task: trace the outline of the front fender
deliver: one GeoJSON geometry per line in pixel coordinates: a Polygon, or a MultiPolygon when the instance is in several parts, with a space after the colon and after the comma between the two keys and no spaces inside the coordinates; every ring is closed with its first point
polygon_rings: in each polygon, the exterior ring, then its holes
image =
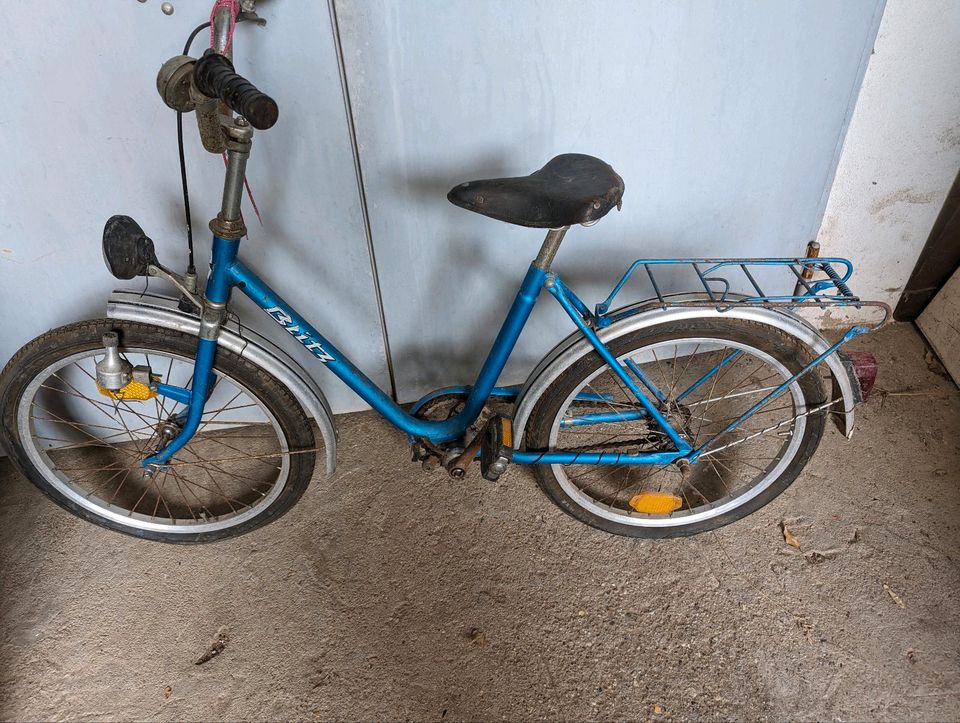
{"type": "MultiPolygon", "coordinates": [[[[332,474],[336,466],[337,433],[330,406],[321,389],[305,370],[276,345],[256,332],[237,323],[228,328],[226,324],[220,330],[218,344],[242,357],[272,376],[290,390],[318,425],[324,442],[327,474],[332,474]]],[[[177,299],[155,294],[115,290],[110,296],[107,306],[107,317],[146,323],[195,335],[199,333],[199,318],[179,309],[177,299]]]]}
{"type": "MultiPolygon", "coordinates": [[[[819,355],[827,350],[831,344],[814,327],[798,316],[786,311],[754,307],[733,307],[721,312],[713,308],[695,307],[673,307],[663,308],[643,303],[610,312],[616,314],[638,309],[635,314],[620,320],[597,332],[601,341],[606,343],[634,331],[696,318],[734,318],[766,324],[790,335],[819,355]]],[[[521,448],[526,425],[534,406],[545,391],[566,369],[593,351],[593,347],[578,330],[560,342],[538,363],[525,382],[515,403],[513,418],[517,448],[521,448]]],[[[847,438],[851,438],[854,427],[854,407],[860,400],[857,387],[839,353],[835,353],[824,359],[832,377],[834,398],[839,394],[843,400],[843,408],[831,413],[841,431],[847,438]]]]}

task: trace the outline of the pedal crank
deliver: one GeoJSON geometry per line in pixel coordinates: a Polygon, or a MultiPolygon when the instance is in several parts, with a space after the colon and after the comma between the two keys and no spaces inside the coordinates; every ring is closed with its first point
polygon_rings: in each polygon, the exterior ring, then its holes
{"type": "Polygon", "coordinates": [[[486,423],[461,454],[444,461],[444,465],[452,477],[460,480],[465,476],[466,471],[479,455],[482,477],[489,481],[497,481],[506,469],[512,458],[512,419],[495,413],[486,423]]]}
{"type": "Polygon", "coordinates": [[[497,481],[506,470],[512,458],[513,429],[511,419],[500,415],[495,415],[489,422],[484,431],[480,460],[482,477],[489,481],[497,481]]]}

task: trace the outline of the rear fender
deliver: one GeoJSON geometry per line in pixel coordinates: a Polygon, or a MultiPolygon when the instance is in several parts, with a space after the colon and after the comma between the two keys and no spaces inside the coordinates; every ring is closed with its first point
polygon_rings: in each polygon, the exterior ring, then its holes
{"type": "MultiPolygon", "coordinates": [[[[334,472],[336,464],[337,431],[329,403],[318,385],[302,367],[272,342],[250,329],[234,323],[221,327],[217,344],[237,354],[275,378],[292,393],[318,425],[324,442],[326,458],[326,471],[328,475],[334,472]]],[[[195,335],[199,333],[200,319],[179,309],[177,299],[155,294],[116,290],[110,296],[107,307],[107,316],[111,318],[146,323],[195,335]]]]}
{"type": "MultiPolygon", "coordinates": [[[[624,318],[597,332],[600,339],[605,344],[635,331],[697,318],[710,319],[741,319],[771,326],[795,338],[817,356],[826,351],[830,344],[817,329],[798,316],[790,312],[759,307],[733,307],[721,312],[711,308],[695,307],[673,307],[663,308],[643,302],[611,313],[612,315],[639,309],[634,315],[624,318]]],[[[565,371],[594,350],[588,340],[578,330],[560,342],[541,360],[526,380],[515,403],[513,421],[518,438],[516,443],[521,449],[526,426],[534,406],[549,386],[565,371]]],[[[833,392],[832,400],[842,396],[842,409],[833,408],[831,416],[847,439],[852,436],[854,425],[854,407],[861,400],[856,379],[839,354],[835,352],[824,360],[832,378],[833,392]]]]}

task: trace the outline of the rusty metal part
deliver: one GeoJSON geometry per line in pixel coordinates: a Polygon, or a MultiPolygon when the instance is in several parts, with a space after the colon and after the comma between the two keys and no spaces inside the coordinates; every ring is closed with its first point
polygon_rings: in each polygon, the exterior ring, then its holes
{"type": "Polygon", "coordinates": [[[664,450],[662,442],[668,438],[661,432],[651,430],[646,436],[612,442],[602,442],[580,446],[568,447],[550,451],[569,452],[592,452],[600,450],[615,449],[638,447],[637,452],[655,452],[664,450]]]}
{"type": "Polygon", "coordinates": [[[488,481],[496,482],[506,470],[512,458],[513,452],[513,440],[512,419],[501,415],[495,415],[487,426],[483,439],[480,457],[481,476],[488,481]]]}
{"type": "Polygon", "coordinates": [[[219,113],[219,100],[211,99],[198,92],[195,87],[191,87],[191,94],[194,99],[198,129],[204,149],[211,153],[219,155],[227,150],[227,140],[222,130],[219,113]]]}
{"type": "Polygon", "coordinates": [[[242,218],[231,220],[224,218],[221,211],[216,218],[210,221],[209,228],[215,235],[225,239],[232,240],[239,239],[246,235],[247,230],[242,218]]]}
{"type": "Polygon", "coordinates": [[[436,397],[425,403],[421,409],[417,411],[415,416],[419,418],[438,421],[444,421],[454,416],[462,409],[467,395],[464,393],[457,392],[443,394],[436,397]]]}
{"type": "Polygon", "coordinates": [[[253,128],[247,120],[241,116],[234,117],[228,108],[227,114],[220,117],[220,121],[223,131],[227,138],[227,148],[246,153],[250,153],[250,148],[254,132],[253,128]]]}
{"type": "MultiPolygon", "coordinates": [[[[815,267],[808,265],[803,266],[799,277],[795,285],[793,295],[798,296],[802,295],[805,291],[803,282],[811,280],[815,274],[815,267]]],[[[808,243],[805,253],[805,258],[815,258],[819,257],[820,251],[820,243],[814,240],[808,243]]]]}
{"type": "Polygon", "coordinates": [[[434,470],[441,465],[446,451],[422,437],[414,440],[411,446],[412,457],[411,461],[416,462],[420,462],[424,470],[429,472],[434,470]]]}
{"type": "MultiPolygon", "coordinates": [[[[820,244],[816,241],[810,241],[807,247],[806,254],[806,258],[815,258],[819,257],[820,251],[820,244]]],[[[808,265],[804,267],[801,275],[805,280],[809,280],[813,278],[815,270],[813,266],[808,265]]]]}
{"type": "MultiPolygon", "coordinates": [[[[459,479],[463,477],[469,464],[458,466],[459,460],[467,454],[461,445],[442,447],[421,437],[412,442],[412,461],[421,463],[425,470],[431,471],[442,465],[454,477],[459,479]]],[[[416,414],[418,418],[442,421],[454,416],[462,410],[467,394],[460,392],[452,392],[437,396],[426,403],[416,414]]],[[[474,451],[474,455],[482,446],[488,424],[496,415],[490,405],[496,406],[499,401],[495,398],[490,398],[478,416],[477,420],[467,429],[464,440],[474,451]]],[[[513,404],[503,403],[511,409],[513,404]]],[[[501,413],[508,414],[506,409],[501,413]]]]}
{"type": "MultiPolygon", "coordinates": [[[[483,447],[491,430],[491,426],[500,424],[505,418],[500,415],[494,414],[488,418],[460,455],[446,462],[445,465],[451,475],[458,479],[463,478],[468,468],[477,458],[479,453],[483,447]]],[[[505,445],[512,446],[512,426],[505,445]]],[[[502,468],[497,475],[503,472],[502,468]]],[[[508,427],[510,424],[507,418],[508,427]]]]}
{"type": "Polygon", "coordinates": [[[475,459],[482,446],[486,430],[486,424],[484,428],[474,436],[473,440],[466,447],[461,454],[445,465],[451,476],[457,479],[463,479],[467,470],[475,459]]]}

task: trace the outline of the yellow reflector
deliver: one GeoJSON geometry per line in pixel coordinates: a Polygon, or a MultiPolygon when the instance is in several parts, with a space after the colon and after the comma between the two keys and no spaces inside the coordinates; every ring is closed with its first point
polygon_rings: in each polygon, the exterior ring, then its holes
{"type": "Polygon", "coordinates": [[[511,448],[512,446],[512,421],[509,419],[504,417],[501,421],[502,427],[502,437],[501,441],[504,447],[511,448]]]}
{"type": "Polygon", "coordinates": [[[629,505],[638,512],[649,514],[667,514],[679,509],[682,505],[682,500],[677,496],[669,493],[643,491],[633,496],[629,501],[629,505]]]}
{"type": "Polygon", "coordinates": [[[141,382],[136,381],[132,381],[115,392],[106,389],[97,384],[97,388],[103,395],[116,400],[124,400],[145,401],[150,399],[156,397],[156,392],[147,385],[141,382]]]}

